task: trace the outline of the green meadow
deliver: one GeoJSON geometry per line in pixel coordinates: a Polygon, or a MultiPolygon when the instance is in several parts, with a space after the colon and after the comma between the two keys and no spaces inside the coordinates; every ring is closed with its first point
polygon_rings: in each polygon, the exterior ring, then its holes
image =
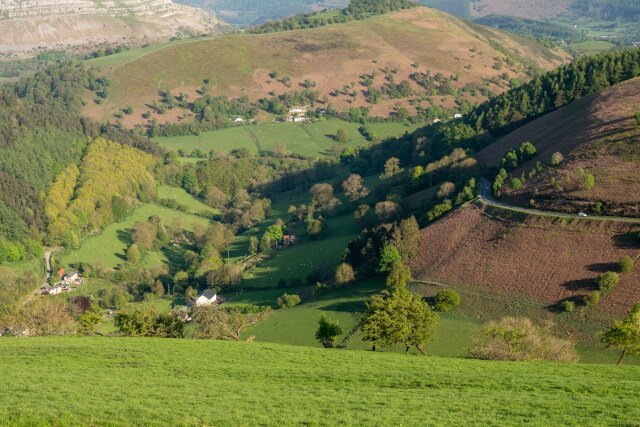
{"type": "Polygon", "coordinates": [[[195,213],[208,212],[216,214],[220,214],[220,211],[205,204],[198,199],[191,195],[183,189],[178,187],[171,187],[167,185],[159,185],[157,188],[157,196],[161,199],[171,199],[176,201],[182,205],[187,206],[189,210],[189,213],[195,213]]]}
{"type": "MultiPolygon", "coordinates": [[[[131,231],[134,224],[139,221],[146,221],[151,215],[157,215],[163,219],[165,224],[169,224],[174,218],[181,217],[185,219],[185,229],[192,230],[195,222],[206,226],[209,222],[207,219],[168,208],[155,204],[141,204],[121,222],[113,223],[104,228],[100,234],[83,238],[79,249],[70,249],[59,252],[55,256],[57,265],[65,268],[78,261],[90,262],[97,259],[101,260],[109,267],[113,268],[125,261],[125,251],[131,244],[131,231]]],[[[165,263],[171,264],[172,251],[180,251],[180,248],[172,247],[168,250],[163,252],[155,251],[147,251],[141,262],[143,266],[150,266],[165,263]]]]}
{"type": "MultiPolygon", "coordinates": [[[[203,133],[199,136],[194,135],[170,137],[160,137],[155,139],[160,145],[174,151],[182,149],[189,153],[198,148],[206,154],[213,149],[224,152],[229,152],[235,149],[245,148],[254,153],[258,153],[258,148],[262,151],[272,151],[277,144],[284,144],[289,152],[310,157],[319,157],[330,153],[332,148],[337,145],[342,145],[353,148],[361,146],[367,146],[369,143],[358,129],[362,124],[331,119],[333,120],[321,120],[305,123],[264,123],[252,125],[242,125],[203,133]],[[349,138],[347,142],[340,144],[335,141],[335,136],[339,128],[345,129],[349,138]]],[[[366,125],[369,130],[375,133],[378,138],[385,138],[397,136],[414,130],[419,126],[407,123],[392,122],[390,123],[370,123],[366,125]]]]}
{"type": "Polygon", "coordinates": [[[102,425],[169,425],[176,426],[199,425],[470,425],[634,425],[640,418],[640,368],[632,366],[576,365],[541,362],[503,362],[292,346],[278,344],[145,338],[113,338],[68,336],[20,339],[0,338],[0,425],[102,425]]]}

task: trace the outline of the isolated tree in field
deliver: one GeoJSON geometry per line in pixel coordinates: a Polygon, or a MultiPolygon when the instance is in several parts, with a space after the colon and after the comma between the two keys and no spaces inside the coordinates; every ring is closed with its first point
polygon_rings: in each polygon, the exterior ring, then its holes
{"type": "Polygon", "coordinates": [[[407,284],[413,281],[410,268],[406,266],[400,261],[395,261],[392,265],[387,276],[386,281],[386,285],[391,291],[395,291],[401,288],[405,288],[407,284]]]}
{"type": "Polygon", "coordinates": [[[291,308],[299,304],[300,304],[301,300],[300,296],[296,294],[288,294],[286,293],[277,299],[277,303],[280,308],[291,308]]]}
{"type": "Polygon", "coordinates": [[[457,292],[453,290],[449,289],[444,289],[439,291],[435,299],[436,304],[435,309],[440,312],[446,312],[460,304],[460,298],[457,292]]]}
{"type": "Polygon", "coordinates": [[[609,271],[600,275],[596,277],[595,282],[598,288],[602,292],[607,292],[612,290],[618,285],[619,281],[619,277],[617,273],[609,271]]]}
{"type": "Polygon", "coordinates": [[[352,174],[342,183],[342,187],[345,192],[345,194],[350,201],[353,202],[365,197],[369,194],[369,189],[362,184],[362,179],[360,175],[356,174],[352,174]]]}
{"type": "Polygon", "coordinates": [[[92,304],[90,309],[85,311],[80,317],[80,332],[87,334],[91,334],[94,333],[95,329],[99,324],[103,322],[103,311],[101,307],[97,305],[92,304]]]}
{"type": "Polygon", "coordinates": [[[594,290],[585,295],[583,299],[585,306],[589,307],[593,307],[597,305],[599,303],[600,299],[600,292],[596,290],[594,290]]]}
{"type": "Polygon", "coordinates": [[[584,179],[584,187],[587,191],[588,190],[592,189],[595,185],[595,180],[593,175],[588,173],[586,173],[584,179]]]}
{"type": "Polygon", "coordinates": [[[271,247],[271,240],[269,236],[265,233],[262,237],[260,241],[260,248],[259,248],[261,253],[266,253],[270,251],[271,247]]]}
{"type": "Polygon", "coordinates": [[[414,216],[413,215],[408,218],[401,221],[399,225],[393,227],[391,238],[388,242],[397,249],[401,256],[404,263],[406,263],[416,255],[419,249],[419,242],[421,235],[419,226],[414,216]]]}
{"type": "Polygon", "coordinates": [[[627,315],[627,317],[620,322],[615,321],[613,326],[601,334],[601,342],[608,348],[613,347],[622,350],[621,356],[617,363],[620,366],[626,354],[640,354],[640,303],[636,303],[631,309],[627,315]]]}
{"type": "Polygon", "coordinates": [[[352,266],[346,263],[341,263],[336,270],[335,281],[338,286],[346,286],[351,283],[355,281],[355,275],[352,266]]]}
{"type": "Polygon", "coordinates": [[[380,222],[384,223],[388,223],[392,222],[400,217],[402,213],[402,209],[399,204],[391,201],[384,201],[376,203],[375,208],[375,212],[380,222]]]}
{"type": "Polygon", "coordinates": [[[551,161],[552,165],[556,166],[560,164],[564,159],[564,157],[561,152],[556,152],[552,154],[551,161]]]}
{"type": "Polygon", "coordinates": [[[141,259],[141,253],[137,246],[135,244],[128,248],[128,249],[126,253],[126,257],[127,261],[133,264],[137,264],[141,259]]]}
{"type": "Polygon", "coordinates": [[[258,253],[259,245],[259,241],[257,237],[253,236],[250,237],[249,248],[249,253],[252,255],[254,255],[258,253]]]}
{"type": "Polygon", "coordinates": [[[341,128],[339,129],[338,129],[336,134],[335,139],[337,142],[345,142],[349,140],[349,138],[345,130],[341,128]]]}
{"type": "Polygon", "coordinates": [[[401,261],[401,257],[397,249],[391,245],[387,245],[382,248],[380,253],[379,262],[377,268],[377,272],[384,273],[391,270],[392,267],[395,262],[401,261]]]}
{"type": "Polygon", "coordinates": [[[452,182],[445,182],[443,183],[442,183],[437,193],[436,194],[438,198],[443,199],[448,197],[454,194],[456,189],[455,184],[452,182]]]}
{"type": "Polygon", "coordinates": [[[245,314],[237,307],[225,308],[226,309],[210,306],[202,306],[194,309],[193,318],[198,324],[198,337],[206,339],[219,339],[239,341],[242,332],[259,321],[266,316],[269,312],[264,312],[245,314]]]}
{"type": "Polygon", "coordinates": [[[270,225],[266,230],[264,234],[269,237],[272,242],[278,242],[282,240],[283,236],[282,228],[277,225],[270,225]]]}
{"type": "Polygon", "coordinates": [[[315,338],[326,348],[333,348],[334,344],[335,338],[343,333],[342,329],[339,325],[338,321],[327,320],[325,314],[321,313],[320,317],[318,330],[316,331],[315,338]]]}
{"type": "Polygon", "coordinates": [[[622,257],[618,264],[618,268],[620,273],[625,274],[631,272],[634,266],[634,262],[629,256],[626,256],[622,257]]]}
{"type": "Polygon", "coordinates": [[[390,157],[385,163],[384,170],[385,170],[381,177],[383,179],[389,178],[396,175],[397,174],[401,171],[401,169],[399,165],[400,163],[399,159],[395,157],[390,157]]]}
{"type": "Polygon", "coordinates": [[[543,360],[570,363],[578,362],[578,356],[572,341],[554,336],[551,331],[553,325],[549,323],[540,326],[533,323],[530,319],[522,317],[506,317],[498,321],[490,321],[483,331],[481,337],[470,352],[471,357],[488,360],[505,360],[524,361],[543,360]]]}
{"type": "Polygon", "coordinates": [[[336,206],[340,205],[340,201],[334,196],[334,189],[330,184],[326,183],[322,183],[313,185],[310,190],[312,194],[312,202],[315,207],[320,211],[330,212],[334,210],[336,206]]]}
{"type": "Polygon", "coordinates": [[[150,249],[152,247],[156,232],[156,227],[152,224],[148,222],[144,221],[139,221],[134,224],[133,228],[132,239],[133,243],[137,245],[140,250],[143,251],[150,249]]]}
{"type": "Polygon", "coordinates": [[[405,345],[407,354],[411,347],[416,347],[422,354],[426,354],[423,345],[433,339],[438,320],[438,314],[433,312],[427,303],[404,288],[398,288],[390,296],[378,295],[373,296],[371,302],[367,304],[367,308],[362,325],[363,340],[372,342],[373,351],[378,344],[389,347],[401,344],[405,345]]]}

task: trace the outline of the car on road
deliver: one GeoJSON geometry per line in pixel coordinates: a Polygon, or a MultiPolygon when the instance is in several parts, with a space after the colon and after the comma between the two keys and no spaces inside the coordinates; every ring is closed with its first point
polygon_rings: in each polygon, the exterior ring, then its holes
{"type": "Polygon", "coordinates": [[[587,217],[587,214],[582,212],[581,212],[577,214],[579,215],[577,216],[582,217],[587,217]]]}

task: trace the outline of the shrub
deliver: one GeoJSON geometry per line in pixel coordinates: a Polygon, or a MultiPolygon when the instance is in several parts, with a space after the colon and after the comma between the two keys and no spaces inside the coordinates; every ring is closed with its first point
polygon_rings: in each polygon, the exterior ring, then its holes
{"type": "Polygon", "coordinates": [[[323,295],[328,292],[329,288],[328,285],[320,283],[317,283],[313,290],[313,296],[319,296],[323,295]]]}
{"type": "Polygon", "coordinates": [[[634,261],[628,256],[624,256],[619,262],[618,264],[619,272],[624,274],[625,273],[630,273],[634,266],[634,261]]]}
{"type": "Polygon", "coordinates": [[[603,292],[607,292],[612,290],[618,285],[619,281],[619,277],[617,273],[610,271],[598,276],[594,281],[599,290],[603,292]]]}
{"type": "Polygon", "coordinates": [[[295,294],[290,295],[286,293],[282,295],[284,296],[279,297],[277,301],[279,307],[282,308],[291,308],[297,305],[301,302],[301,299],[299,295],[295,294]]]}
{"type": "Polygon", "coordinates": [[[345,286],[355,281],[355,275],[352,266],[346,263],[341,263],[336,271],[335,281],[338,286],[345,286]]]}
{"type": "Polygon", "coordinates": [[[599,303],[600,297],[600,292],[598,291],[592,291],[585,295],[585,296],[583,300],[585,305],[588,307],[592,307],[597,305],[599,303]]]}
{"type": "Polygon", "coordinates": [[[551,332],[552,323],[547,323],[541,326],[535,325],[530,319],[522,317],[521,318],[507,317],[497,321],[489,322],[484,329],[481,338],[470,352],[471,357],[488,360],[511,360],[522,361],[543,360],[570,363],[578,362],[578,356],[572,341],[554,336],[551,332]]]}
{"type": "Polygon", "coordinates": [[[510,182],[510,187],[514,190],[520,190],[522,187],[522,182],[520,179],[516,178],[512,178],[510,182]]]}
{"type": "Polygon", "coordinates": [[[563,301],[562,303],[562,307],[565,312],[571,313],[573,312],[575,307],[575,303],[572,301],[563,301]]]}
{"type": "Polygon", "coordinates": [[[640,125],[640,111],[636,113],[635,116],[636,123],[637,123],[639,127],[640,125]]]}
{"type": "Polygon", "coordinates": [[[454,290],[448,289],[444,289],[439,291],[435,299],[436,303],[435,310],[441,312],[446,312],[460,304],[460,298],[458,294],[454,290]]]}
{"type": "Polygon", "coordinates": [[[593,175],[588,173],[587,173],[584,178],[584,187],[587,191],[588,190],[592,189],[595,185],[595,180],[593,175]]]}

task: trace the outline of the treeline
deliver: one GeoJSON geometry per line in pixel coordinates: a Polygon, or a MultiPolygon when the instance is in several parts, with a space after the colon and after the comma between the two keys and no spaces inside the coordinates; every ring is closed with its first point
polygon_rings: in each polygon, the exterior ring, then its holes
{"type": "Polygon", "coordinates": [[[476,19],[473,21],[479,24],[496,28],[524,36],[544,40],[552,39],[557,40],[563,40],[566,42],[581,42],[587,39],[585,35],[577,31],[567,27],[552,23],[539,21],[521,17],[500,15],[488,15],[476,19]]]}
{"type": "Polygon", "coordinates": [[[59,244],[72,247],[77,246],[77,235],[84,231],[90,231],[108,224],[113,221],[114,215],[112,201],[116,196],[148,201],[155,197],[156,184],[151,172],[156,163],[153,157],[134,148],[98,138],[90,143],[79,169],[74,163],[67,167],[57,178],[53,184],[45,201],[45,216],[47,224],[47,242],[52,245],[59,244]]]}
{"type": "Polygon", "coordinates": [[[97,93],[104,91],[110,84],[109,80],[98,76],[93,71],[71,61],[62,61],[52,66],[18,82],[4,84],[0,89],[0,177],[0,237],[17,246],[28,248],[33,240],[42,244],[46,227],[44,219],[44,196],[57,176],[70,165],[78,165],[87,148],[87,136],[94,137],[101,136],[158,155],[161,151],[159,146],[128,131],[97,123],[82,117],[80,113],[86,91],[97,93]]]}
{"type": "Polygon", "coordinates": [[[421,4],[408,0],[351,0],[350,4],[345,9],[341,10],[336,14],[327,14],[327,10],[316,12],[301,13],[281,20],[269,20],[261,25],[247,28],[246,32],[253,34],[259,34],[300,29],[316,28],[337,23],[344,23],[355,20],[365,19],[374,15],[383,14],[398,10],[419,7],[421,4]]]}
{"type": "Polygon", "coordinates": [[[580,16],[596,20],[616,20],[621,19],[636,22],[640,22],[640,3],[636,0],[576,0],[569,8],[580,16]]]}
{"type": "Polygon", "coordinates": [[[433,127],[426,128],[417,131],[432,140],[431,150],[440,155],[449,152],[454,148],[459,147],[477,150],[486,146],[496,137],[507,133],[538,117],[609,86],[640,75],[640,49],[629,49],[622,51],[584,57],[539,76],[517,88],[512,89],[474,108],[460,120],[433,127]]]}

